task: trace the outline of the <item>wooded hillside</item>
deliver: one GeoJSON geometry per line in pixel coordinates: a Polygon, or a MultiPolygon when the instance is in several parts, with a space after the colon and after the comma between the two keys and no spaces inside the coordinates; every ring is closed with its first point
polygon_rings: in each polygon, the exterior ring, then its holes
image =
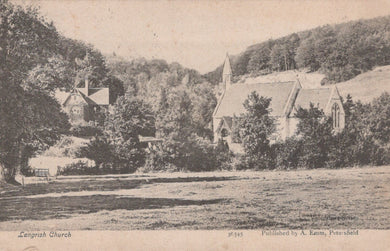
{"type": "MultiPolygon", "coordinates": [[[[277,71],[283,71],[295,69],[304,69],[311,72],[318,71],[327,75],[322,84],[342,82],[350,79],[357,75],[373,69],[374,66],[390,65],[390,16],[386,16],[367,20],[354,21],[346,23],[334,25],[326,25],[309,30],[291,34],[281,38],[273,39],[248,47],[245,51],[238,55],[232,57],[232,65],[234,77],[245,75],[255,76],[262,75],[277,71]]],[[[221,80],[222,65],[215,70],[204,75],[211,83],[216,84],[221,80]]]]}

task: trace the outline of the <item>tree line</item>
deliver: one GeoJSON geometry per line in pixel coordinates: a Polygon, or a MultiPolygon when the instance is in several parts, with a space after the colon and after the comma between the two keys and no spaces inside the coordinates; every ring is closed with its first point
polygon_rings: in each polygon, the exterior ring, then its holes
{"type": "MultiPolygon", "coordinates": [[[[281,38],[269,40],[249,47],[242,53],[232,58],[232,67],[235,80],[244,75],[256,76],[266,74],[277,71],[284,71],[298,69],[304,69],[311,72],[318,71],[325,74],[326,78],[323,80],[323,84],[335,83],[345,81],[350,79],[357,75],[372,69],[374,66],[390,65],[390,16],[386,16],[367,20],[354,21],[346,23],[334,25],[326,25],[309,30],[291,34],[281,38]]],[[[204,76],[213,84],[218,84],[221,80],[222,65],[215,70],[204,76]]]]}
{"type": "Polygon", "coordinates": [[[151,108],[136,97],[128,95],[119,99],[114,113],[109,116],[106,122],[106,130],[82,149],[82,156],[94,159],[98,165],[90,172],[95,173],[115,172],[120,173],[133,172],[137,170],[146,171],[202,171],[251,169],[256,170],[275,169],[320,168],[337,168],[354,166],[390,164],[389,134],[390,130],[390,95],[386,92],[368,104],[353,101],[350,95],[343,103],[346,116],[346,124],[344,130],[340,132],[334,132],[332,124],[332,118],[326,116],[322,110],[312,104],[308,109],[299,108],[295,115],[299,119],[296,135],[283,141],[271,142],[276,129],[276,121],[270,114],[269,109],[272,99],[260,96],[255,92],[249,95],[243,105],[247,111],[236,118],[234,131],[237,142],[241,142],[245,154],[235,154],[229,150],[227,143],[221,138],[215,146],[211,140],[198,135],[191,124],[191,116],[188,112],[191,107],[191,99],[181,92],[178,96],[176,92],[161,98],[160,105],[161,113],[154,114],[151,108]],[[140,144],[138,135],[147,133],[159,135],[164,141],[155,147],[147,150],[140,144]]]}

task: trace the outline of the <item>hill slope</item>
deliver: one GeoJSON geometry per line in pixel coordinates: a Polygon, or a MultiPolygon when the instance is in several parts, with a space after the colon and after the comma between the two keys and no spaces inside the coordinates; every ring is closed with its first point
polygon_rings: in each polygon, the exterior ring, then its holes
{"type": "Polygon", "coordinates": [[[345,82],[339,83],[337,85],[341,96],[346,97],[349,93],[355,101],[360,100],[364,103],[370,102],[374,98],[379,96],[386,91],[390,93],[390,65],[378,67],[371,71],[361,74],[350,80],[345,82]]]}

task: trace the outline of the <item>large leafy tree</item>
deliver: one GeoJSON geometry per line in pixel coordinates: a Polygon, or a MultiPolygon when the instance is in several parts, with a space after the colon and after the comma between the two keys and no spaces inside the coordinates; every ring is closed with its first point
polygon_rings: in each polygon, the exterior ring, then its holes
{"type": "Polygon", "coordinates": [[[164,139],[164,147],[163,151],[166,152],[167,157],[167,161],[181,168],[185,168],[188,162],[188,157],[191,153],[191,148],[189,142],[194,131],[192,127],[192,116],[191,116],[193,107],[191,101],[187,92],[181,88],[177,89],[167,93],[164,91],[162,94],[159,105],[160,107],[156,117],[156,122],[157,136],[164,139]]]}
{"type": "Polygon", "coordinates": [[[28,89],[34,86],[42,90],[50,92],[54,92],[58,88],[63,88],[69,91],[74,87],[74,81],[75,73],[71,66],[69,62],[59,55],[54,56],[49,58],[45,64],[39,64],[32,69],[29,73],[27,77],[24,81],[24,88],[28,89]]]}
{"type": "Polygon", "coordinates": [[[373,100],[372,105],[370,116],[370,130],[372,131],[374,138],[384,145],[390,142],[390,93],[384,92],[381,96],[373,100]]]}
{"type": "Polygon", "coordinates": [[[213,134],[211,126],[212,116],[213,111],[215,106],[216,106],[217,102],[216,98],[213,92],[213,87],[208,83],[204,83],[195,85],[191,88],[190,97],[192,101],[193,107],[192,116],[192,120],[193,126],[197,135],[201,137],[211,139],[213,134]]]}
{"type": "Polygon", "coordinates": [[[358,165],[365,165],[372,164],[377,165],[389,163],[389,132],[390,124],[389,93],[384,93],[379,97],[375,99],[369,104],[363,104],[360,102],[354,102],[349,95],[343,105],[346,116],[346,126],[342,132],[334,136],[332,147],[329,152],[329,166],[334,167],[338,167],[358,165]]]}
{"type": "Polygon", "coordinates": [[[47,86],[34,83],[28,76],[32,74],[31,70],[39,64],[45,65],[49,58],[54,55],[57,48],[56,43],[58,35],[53,25],[46,22],[38,13],[37,9],[16,7],[6,1],[1,1],[0,6],[0,117],[0,179],[13,182],[18,169],[35,151],[44,149],[53,144],[58,139],[60,134],[69,128],[66,115],[62,113],[59,105],[53,97],[53,89],[47,86]]]}
{"type": "Polygon", "coordinates": [[[270,107],[271,99],[260,96],[255,92],[252,92],[248,97],[243,104],[247,112],[240,118],[240,134],[245,153],[247,158],[249,167],[253,167],[259,169],[269,168],[271,163],[272,154],[270,144],[271,135],[276,131],[275,120],[270,115],[270,107]]]}
{"type": "Polygon", "coordinates": [[[331,118],[327,117],[322,110],[314,106],[311,102],[309,109],[299,108],[296,113],[296,117],[300,120],[297,126],[297,131],[298,135],[302,137],[303,144],[302,151],[302,155],[300,159],[300,165],[301,165],[307,168],[316,168],[323,167],[328,159],[328,154],[332,141],[333,133],[332,135],[332,130],[331,118]]]}
{"type": "Polygon", "coordinates": [[[149,105],[146,104],[141,100],[129,95],[126,95],[118,98],[111,113],[107,116],[105,124],[105,130],[109,143],[113,146],[114,164],[119,166],[122,172],[134,172],[139,167],[143,165],[145,160],[145,153],[139,140],[139,136],[149,136],[154,135],[155,127],[155,122],[153,114],[149,105]]]}

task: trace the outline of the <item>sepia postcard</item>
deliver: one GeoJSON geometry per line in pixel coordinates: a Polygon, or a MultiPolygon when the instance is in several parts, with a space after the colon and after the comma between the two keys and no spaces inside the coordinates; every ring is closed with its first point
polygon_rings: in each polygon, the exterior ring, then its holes
{"type": "Polygon", "coordinates": [[[285,0],[232,1],[224,0],[177,1],[173,0],[0,0],[0,250],[334,250],[390,250],[390,2],[386,0],[285,0]]]}

